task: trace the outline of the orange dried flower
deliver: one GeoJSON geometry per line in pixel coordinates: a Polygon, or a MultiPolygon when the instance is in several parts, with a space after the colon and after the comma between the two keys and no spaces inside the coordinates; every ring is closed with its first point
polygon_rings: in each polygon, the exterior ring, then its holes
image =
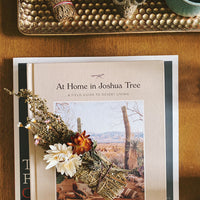
{"type": "Polygon", "coordinates": [[[77,155],[82,154],[90,150],[91,150],[93,143],[91,139],[88,137],[91,135],[87,135],[86,137],[86,131],[83,131],[80,135],[80,133],[77,133],[75,136],[71,137],[72,141],[72,143],[67,143],[68,145],[73,147],[73,151],[74,155],[76,153],[79,154],[77,155]]]}

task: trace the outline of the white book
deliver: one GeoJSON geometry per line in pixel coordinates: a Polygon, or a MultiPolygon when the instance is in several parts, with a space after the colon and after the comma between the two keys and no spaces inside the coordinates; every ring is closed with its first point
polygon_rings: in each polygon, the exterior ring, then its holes
{"type": "MultiPolygon", "coordinates": [[[[130,170],[131,172],[127,178],[127,189],[135,191],[134,195],[127,197],[133,199],[137,196],[142,200],[166,200],[170,199],[178,200],[178,104],[178,60],[177,56],[143,56],[139,57],[119,57],[63,58],[18,58],[14,59],[14,90],[17,91],[21,87],[25,87],[41,97],[46,99],[50,111],[60,115],[72,131],[77,131],[77,118],[81,118],[81,129],[86,131],[93,139],[97,140],[99,146],[99,150],[119,166],[130,170]],[[124,122],[124,116],[123,107],[126,111],[129,124],[129,136],[127,136],[126,124],[124,122]],[[125,153],[125,144],[128,140],[130,144],[129,151],[125,153]],[[138,145],[137,149],[134,153],[134,144],[138,145]],[[140,186],[134,183],[140,180],[140,186]],[[24,76],[25,79],[20,79],[24,76]]],[[[43,149],[35,145],[31,134],[29,134],[28,155],[23,159],[23,150],[20,131],[15,127],[15,145],[16,195],[16,200],[20,199],[24,195],[28,197],[29,193],[25,183],[28,183],[29,177],[23,172],[23,168],[30,171],[30,200],[59,200],[59,195],[63,195],[62,191],[73,193],[72,184],[67,180],[63,183],[56,184],[56,173],[55,169],[45,170],[46,164],[42,157],[45,153],[43,149]],[[30,167],[25,166],[29,160],[30,167]]],[[[17,98],[15,98],[15,126],[21,114],[25,115],[27,112],[20,114],[22,109],[28,109],[19,107],[17,98]]],[[[95,194],[94,195],[88,194],[88,198],[93,199],[101,197],[95,194]]],[[[127,198],[124,195],[119,198],[127,198]]]]}

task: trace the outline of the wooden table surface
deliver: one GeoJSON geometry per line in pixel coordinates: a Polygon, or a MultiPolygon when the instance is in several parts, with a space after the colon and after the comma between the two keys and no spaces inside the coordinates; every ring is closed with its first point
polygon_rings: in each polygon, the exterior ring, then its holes
{"type": "Polygon", "coordinates": [[[12,0],[1,0],[0,3],[0,137],[0,200],[10,200],[14,199],[14,152],[13,119],[13,109],[12,98],[7,95],[3,90],[4,87],[12,89],[13,80],[12,75],[12,57],[31,57],[82,56],[126,56],[149,55],[179,55],[179,95],[180,137],[180,156],[180,200],[200,200],[200,33],[182,33],[142,34],[113,35],[99,36],[88,36],[36,37],[24,36],[18,32],[17,27],[16,1],[12,0]]]}

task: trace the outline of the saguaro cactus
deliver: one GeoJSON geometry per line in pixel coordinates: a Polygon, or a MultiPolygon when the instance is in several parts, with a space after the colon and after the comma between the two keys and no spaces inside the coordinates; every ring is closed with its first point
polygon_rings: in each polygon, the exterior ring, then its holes
{"type": "Polygon", "coordinates": [[[77,131],[80,133],[82,133],[81,126],[81,119],[79,118],[77,118],[77,131]]]}
{"type": "Polygon", "coordinates": [[[125,127],[125,133],[126,137],[125,142],[125,159],[124,163],[125,165],[125,169],[128,169],[128,163],[129,155],[130,145],[131,131],[129,122],[127,113],[127,109],[126,106],[123,106],[121,109],[123,114],[123,118],[125,127]]]}

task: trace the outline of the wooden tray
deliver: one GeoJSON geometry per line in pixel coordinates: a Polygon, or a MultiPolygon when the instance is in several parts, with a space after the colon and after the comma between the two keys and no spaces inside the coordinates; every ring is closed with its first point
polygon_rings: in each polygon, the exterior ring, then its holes
{"type": "Polygon", "coordinates": [[[123,18],[120,14],[119,8],[110,0],[72,0],[78,14],[78,16],[73,21],[59,22],[55,20],[51,9],[48,5],[46,0],[18,0],[18,28],[21,33],[28,35],[76,35],[99,34],[110,34],[139,33],[174,32],[198,32],[200,29],[200,17],[182,17],[172,12],[167,6],[164,0],[148,0],[137,8],[135,12],[127,19],[123,18]]]}

